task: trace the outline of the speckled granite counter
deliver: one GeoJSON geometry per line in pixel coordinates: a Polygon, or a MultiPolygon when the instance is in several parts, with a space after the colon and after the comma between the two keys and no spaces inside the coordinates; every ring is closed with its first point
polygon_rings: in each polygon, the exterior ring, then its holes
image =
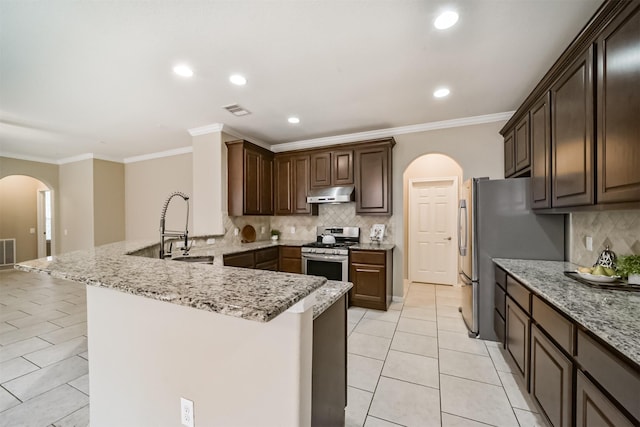
{"type": "Polygon", "coordinates": [[[315,295],[316,301],[313,310],[313,319],[315,319],[323,313],[328,308],[349,291],[353,286],[352,282],[327,281],[324,285],[315,291],[315,295]]]}
{"type": "MultiPolygon", "coordinates": [[[[166,261],[159,259],[128,255],[152,246],[155,242],[139,241],[113,243],[88,250],[65,253],[51,258],[22,262],[15,266],[19,270],[41,272],[93,286],[116,289],[123,292],[236,317],[263,322],[267,322],[319,288],[326,282],[325,278],[267,271],[166,261]]],[[[270,242],[242,245],[243,250],[257,249],[265,244],[278,245],[270,242]]],[[[220,254],[224,248],[217,248],[217,254],[222,262],[220,254]]]]}
{"type": "Polygon", "coordinates": [[[640,293],[593,288],[564,276],[563,271],[575,270],[577,266],[568,262],[506,259],[494,259],[494,262],[553,305],[559,310],[587,329],[634,362],[640,365],[640,293]]]}
{"type": "Polygon", "coordinates": [[[385,251],[393,249],[395,246],[394,244],[384,243],[360,243],[349,247],[351,248],[349,249],[366,250],[374,250],[385,251]]]}

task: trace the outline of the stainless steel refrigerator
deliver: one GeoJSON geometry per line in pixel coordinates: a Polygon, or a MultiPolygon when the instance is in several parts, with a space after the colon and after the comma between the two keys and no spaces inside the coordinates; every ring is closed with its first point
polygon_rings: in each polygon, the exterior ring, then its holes
{"type": "Polygon", "coordinates": [[[565,260],[565,214],[535,214],[530,208],[530,178],[521,178],[501,180],[490,180],[486,178],[474,178],[464,182],[459,203],[458,219],[459,227],[459,276],[463,285],[463,300],[461,311],[470,336],[491,340],[497,340],[493,327],[494,294],[495,278],[492,258],[559,260],[565,260]]]}

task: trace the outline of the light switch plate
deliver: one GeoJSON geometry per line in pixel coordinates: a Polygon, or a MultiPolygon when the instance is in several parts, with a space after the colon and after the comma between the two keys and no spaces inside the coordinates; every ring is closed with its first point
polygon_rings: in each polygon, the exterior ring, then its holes
{"type": "Polygon", "coordinates": [[[585,241],[586,249],[589,251],[593,251],[593,240],[591,236],[586,236],[585,241]]]}

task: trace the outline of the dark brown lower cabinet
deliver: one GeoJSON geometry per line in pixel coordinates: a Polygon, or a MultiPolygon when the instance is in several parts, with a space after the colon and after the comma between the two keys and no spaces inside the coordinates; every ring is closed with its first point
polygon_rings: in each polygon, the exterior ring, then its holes
{"type": "Polygon", "coordinates": [[[255,251],[255,268],[258,269],[263,270],[278,271],[279,248],[276,246],[267,248],[259,249],[255,251]]]}
{"type": "Polygon", "coordinates": [[[248,251],[240,253],[232,254],[228,254],[223,256],[223,262],[224,266],[238,267],[243,268],[254,268],[255,264],[254,251],[248,251]]]}
{"type": "Polygon", "coordinates": [[[601,391],[581,372],[577,370],[576,393],[576,427],[632,427],[634,424],[627,419],[601,391]]]}
{"type": "Polygon", "coordinates": [[[280,246],[279,259],[279,271],[284,272],[302,274],[301,248],[293,246],[280,246]]]}
{"type": "Polygon", "coordinates": [[[346,314],[347,304],[346,294],[313,321],[312,399],[312,420],[311,425],[315,427],[334,426],[343,426],[345,422],[345,409],[347,402],[347,344],[346,337],[347,319],[346,314]]]}
{"type": "Polygon", "coordinates": [[[350,291],[350,304],[355,306],[381,310],[387,310],[392,298],[392,262],[391,257],[392,251],[380,251],[350,250],[349,280],[353,283],[353,287],[350,291]]]}
{"type": "Polygon", "coordinates": [[[530,393],[550,423],[554,427],[567,427],[571,425],[573,363],[548,339],[544,335],[536,325],[531,325],[531,356],[530,379],[530,393]]]}
{"type": "Polygon", "coordinates": [[[529,339],[531,319],[509,296],[506,299],[506,349],[515,363],[519,373],[525,380],[525,384],[527,384],[529,369],[529,339]]]}

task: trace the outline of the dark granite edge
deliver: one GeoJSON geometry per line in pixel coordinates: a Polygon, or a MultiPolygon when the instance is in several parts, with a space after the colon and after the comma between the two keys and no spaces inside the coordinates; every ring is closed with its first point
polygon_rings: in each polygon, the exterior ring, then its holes
{"type": "Polygon", "coordinates": [[[352,288],[353,284],[350,282],[333,281],[329,280],[321,287],[315,290],[316,302],[313,309],[313,319],[316,319],[352,288]]]}

